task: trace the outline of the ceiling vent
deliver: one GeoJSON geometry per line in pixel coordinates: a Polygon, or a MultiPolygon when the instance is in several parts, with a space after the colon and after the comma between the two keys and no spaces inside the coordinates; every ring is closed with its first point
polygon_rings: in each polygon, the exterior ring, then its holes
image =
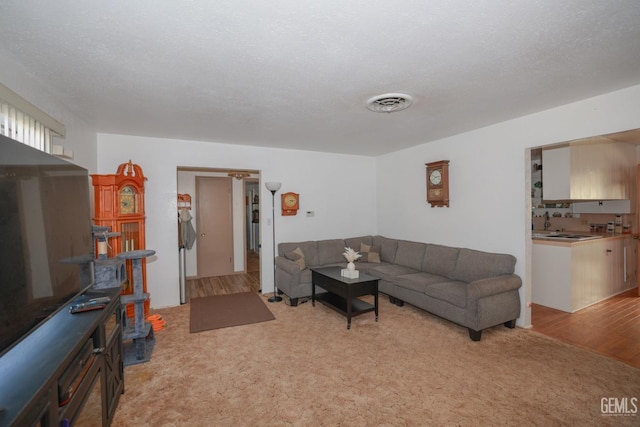
{"type": "Polygon", "coordinates": [[[395,93],[386,94],[375,96],[366,101],[366,105],[368,109],[375,112],[388,113],[400,111],[409,108],[413,103],[413,99],[409,94],[395,93]]]}

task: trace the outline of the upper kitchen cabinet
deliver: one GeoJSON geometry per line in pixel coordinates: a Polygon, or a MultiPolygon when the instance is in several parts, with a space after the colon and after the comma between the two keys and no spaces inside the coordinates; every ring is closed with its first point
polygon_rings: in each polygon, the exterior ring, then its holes
{"type": "Polygon", "coordinates": [[[608,214],[612,213],[617,214],[629,214],[635,212],[635,206],[632,206],[630,200],[626,199],[627,200],[615,200],[595,201],[573,202],[573,213],[585,213],[608,214]]]}
{"type": "Polygon", "coordinates": [[[605,136],[576,141],[557,148],[543,149],[542,156],[544,189],[543,194],[545,201],[612,200],[635,199],[634,194],[636,187],[636,146],[630,143],[614,142],[605,136]]]}

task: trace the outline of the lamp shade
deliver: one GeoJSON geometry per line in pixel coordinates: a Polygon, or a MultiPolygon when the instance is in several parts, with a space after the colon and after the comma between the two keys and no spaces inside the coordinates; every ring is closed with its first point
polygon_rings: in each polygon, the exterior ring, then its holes
{"type": "Polygon", "coordinates": [[[279,190],[280,189],[282,184],[279,182],[266,182],[265,185],[268,190],[272,192],[275,192],[279,190]]]}

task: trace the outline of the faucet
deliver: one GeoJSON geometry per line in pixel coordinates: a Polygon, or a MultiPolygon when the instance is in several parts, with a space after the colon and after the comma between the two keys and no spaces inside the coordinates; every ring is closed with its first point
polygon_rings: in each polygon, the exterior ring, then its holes
{"type": "Polygon", "coordinates": [[[545,211],[544,218],[545,219],[544,224],[544,231],[548,231],[551,224],[549,220],[549,215],[548,211],[545,211]]]}

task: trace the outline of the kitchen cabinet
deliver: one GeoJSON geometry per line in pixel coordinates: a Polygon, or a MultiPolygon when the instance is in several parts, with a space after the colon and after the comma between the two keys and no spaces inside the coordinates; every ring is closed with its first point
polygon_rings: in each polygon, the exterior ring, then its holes
{"type": "Polygon", "coordinates": [[[532,273],[532,302],[545,306],[568,312],[576,311],[637,286],[637,241],[630,236],[616,236],[607,238],[577,242],[551,242],[538,240],[534,241],[532,255],[533,268],[532,273]]]}
{"type": "Polygon", "coordinates": [[[624,240],[624,276],[625,288],[632,288],[638,286],[638,239],[628,236],[624,240]]]}
{"type": "Polygon", "coordinates": [[[543,149],[542,155],[544,192],[544,201],[585,200],[612,200],[629,199],[634,200],[634,194],[636,183],[635,145],[618,142],[613,142],[603,137],[597,137],[575,142],[557,148],[543,149]]]}
{"type": "Polygon", "coordinates": [[[543,216],[545,212],[550,211],[550,215],[554,213],[559,213],[564,216],[572,212],[570,203],[557,203],[547,204],[543,203],[543,196],[544,190],[542,180],[542,149],[534,149],[531,153],[531,200],[532,214],[535,216],[543,216]]]}
{"type": "Polygon", "coordinates": [[[543,177],[544,192],[543,197],[546,200],[571,200],[570,187],[571,176],[570,173],[570,148],[567,146],[558,148],[543,150],[542,155],[542,159],[544,168],[543,177]]]}
{"type": "Polygon", "coordinates": [[[621,238],[605,239],[610,242],[605,248],[608,259],[610,269],[608,271],[610,284],[607,295],[605,297],[617,294],[628,290],[637,287],[637,240],[631,236],[619,237],[621,238]]]}
{"type": "Polygon", "coordinates": [[[599,201],[577,202],[573,202],[573,213],[590,213],[613,214],[627,214],[635,212],[635,207],[631,205],[631,201],[627,199],[628,200],[609,200],[599,201]]]}
{"type": "Polygon", "coordinates": [[[571,275],[572,267],[572,251],[570,247],[555,245],[548,245],[539,243],[534,241],[532,253],[532,301],[533,303],[569,312],[573,312],[572,301],[572,279],[571,275]]]}

